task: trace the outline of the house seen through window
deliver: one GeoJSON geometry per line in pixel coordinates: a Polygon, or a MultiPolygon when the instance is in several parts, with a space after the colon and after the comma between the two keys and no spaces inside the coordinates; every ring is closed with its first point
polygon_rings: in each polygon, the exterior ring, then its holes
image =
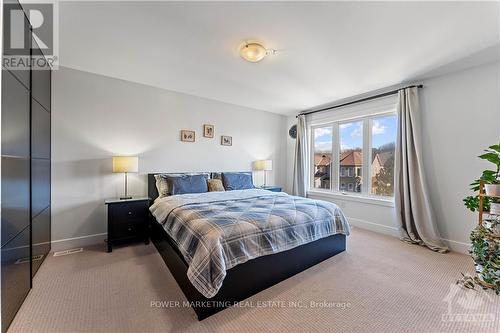
{"type": "Polygon", "coordinates": [[[314,188],[330,189],[331,166],[332,152],[332,126],[324,127],[315,128],[313,133],[314,141],[314,185],[313,183],[314,188]]]}
{"type": "Polygon", "coordinates": [[[394,165],[395,143],[397,127],[397,117],[393,112],[380,115],[361,117],[355,120],[345,121],[334,121],[326,125],[312,126],[311,131],[313,142],[313,149],[312,154],[313,164],[311,188],[376,197],[394,197],[394,165]]]}

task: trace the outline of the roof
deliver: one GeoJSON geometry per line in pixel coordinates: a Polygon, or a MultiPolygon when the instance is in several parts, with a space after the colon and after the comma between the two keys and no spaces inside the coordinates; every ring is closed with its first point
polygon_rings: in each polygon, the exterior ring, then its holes
{"type": "Polygon", "coordinates": [[[357,151],[352,150],[341,153],[340,160],[340,165],[343,166],[362,166],[362,151],[357,151]]]}
{"type": "MultiPolygon", "coordinates": [[[[340,166],[362,166],[362,151],[354,151],[350,150],[352,151],[347,151],[342,153],[340,159],[340,166]]],[[[331,154],[317,153],[314,156],[314,164],[317,166],[326,166],[330,165],[331,161],[331,154]]]]}
{"type": "Polygon", "coordinates": [[[328,166],[331,162],[331,155],[327,154],[317,153],[314,156],[314,165],[319,166],[328,166]]]}

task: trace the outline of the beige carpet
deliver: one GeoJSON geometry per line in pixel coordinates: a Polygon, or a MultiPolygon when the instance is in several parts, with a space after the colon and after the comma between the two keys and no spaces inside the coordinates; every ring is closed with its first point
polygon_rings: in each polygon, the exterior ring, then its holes
{"type": "Polygon", "coordinates": [[[454,283],[461,271],[473,271],[470,257],[454,253],[438,254],[421,247],[408,245],[393,238],[354,228],[348,243],[347,251],[250,298],[241,307],[227,309],[199,323],[190,308],[172,307],[170,303],[163,303],[163,307],[151,306],[154,301],[184,301],[184,297],[153,245],[146,246],[142,244],[115,249],[112,254],[104,253],[104,246],[86,250],[82,253],[59,257],[48,257],[34,279],[34,286],[10,328],[10,332],[167,332],[173,331],[218,332],[294,332],[317,331],[354,332],[499,332],[500,297],[490,292],[455,289],[454,283]]]}

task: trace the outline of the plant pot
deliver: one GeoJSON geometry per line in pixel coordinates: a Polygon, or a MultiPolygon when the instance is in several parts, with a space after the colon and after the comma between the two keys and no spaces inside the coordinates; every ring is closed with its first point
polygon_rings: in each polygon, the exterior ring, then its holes
{"type": "Polygon", "coordinates": [[[500,196],[500,184],[486,184],[484,185],[485,189],[485,192],[487,196],[500,196]]]}
{"type": "Polygon", "coordinates": [[[495,215],[500,215],[500,203],[490,203],[490,214],[495,215]]]}

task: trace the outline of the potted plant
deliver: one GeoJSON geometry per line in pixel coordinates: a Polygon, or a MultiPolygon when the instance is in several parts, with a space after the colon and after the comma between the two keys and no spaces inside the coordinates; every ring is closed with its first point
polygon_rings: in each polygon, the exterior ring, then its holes
{"type": "Polygon", "coordinates": [[[476,276],[472,276],[462,273],[462,278],[456,282],[469,289],[474,289],[478,286],[484,289],[493,289],[497,295],[500,295],[500,243],[498,238],[496,238],[490,229],[484,226],[479,225],[472,231],[470,236],[471,244],[471,248],[469,252],[474,261],[475,266],[476,276]]]}
{"type": "MultiPolygon", "coordinates": [[[[500,196],[500,143],[491,146],[486,150],[484,154],[480,155],[479,158],[486,160],[494,164],[494,170],[484,170],[480,178],[470,184],[472,192],[479,192],[480,182],[481,180],[485,185],[485,194],[488,196],[484,198],[483,205],[483,211],[492,211],[492,213],[499,212],[496,214],[500,214],[500,204],[498,198],[494,198],[500,196]]],[[[467,208],[474,212],[479,209],[479,196],[477,193],[476,195],[467,197],[463,200],[467,208]]]]}
{"type": "Polygon", "coordinates": [[[470,252],[475,263],[475,267],[477,275],[476,282],[484,287],[494,289],[498,295],[500,292],[500,244],[498,240],[490,229],[483,226],[477,226],[472,232],[470,238],[472,246],[470,252]]]}
{"type": "MultiPolygon", "coordinates": [[[[485,189],[486,195],[491,196],[500,196],[500,143],[489,147],[485,154],[481,155],[480,158],[487,160],[491,162],[496,165],[496,172],[490,174],[492,179],[490,183],[485,184],[485,189]]],[[[489,170],[490,172],[493,170],[489,170]]]]}
{"type": "Polygon", "coordinates": [[[495,290],[498,295],[500,292],[500,237],[499,231],[500,221],[500,196],[497,194],[500,189],[500,143],[489,147],[484,154],[480,155],[479,158],[489,161],[495,165],[495,170],[484,170],[480,178],[471,184],[471,190],[476,192],[474,196],[469,196],[464,199],[465,206],[472,211],[480,210],[479,206],[480,202],[479,192],[481,181],[485,186],[486,196],[482,197],[483,204],[482,211],[486,213],[487,217],[470,234],[471,246],[470,253],[474,261],[477,276],[473,277],[464,275],[462,279],[457,282],[468,288],[474,289],[476,285],[495,290]]]}

